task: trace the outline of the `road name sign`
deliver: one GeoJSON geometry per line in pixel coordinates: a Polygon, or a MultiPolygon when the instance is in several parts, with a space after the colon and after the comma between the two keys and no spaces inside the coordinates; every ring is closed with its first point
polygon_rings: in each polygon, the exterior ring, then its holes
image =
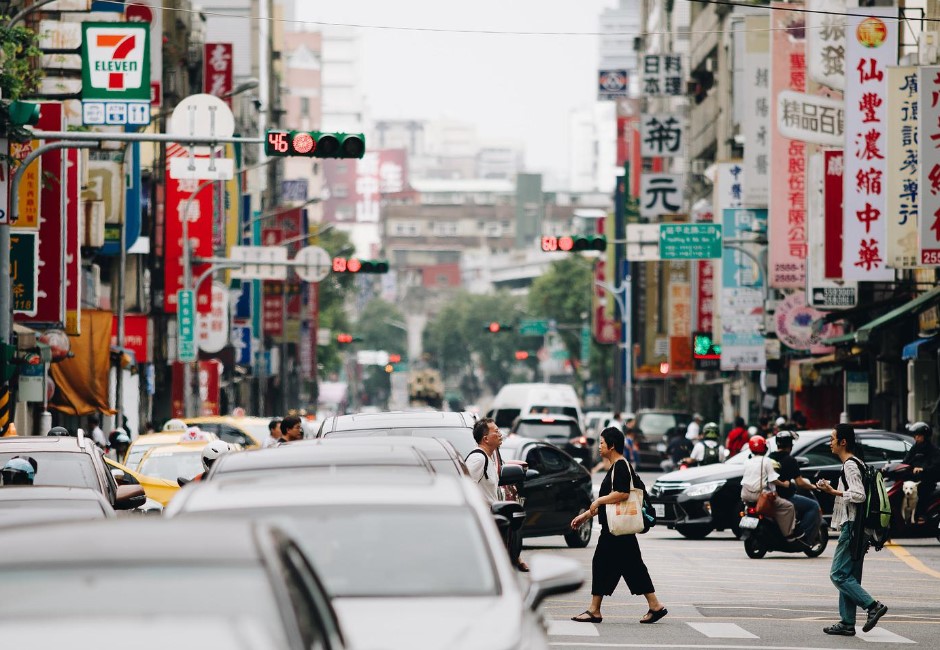
{"type": "Polygon", "coordinates": [[[182,362],[194,362],[197,358],[195,336],[196,321],[195,316],[195,291],[188,289],[182,289],[177,292],[178,318],[178,360],[182,362]]]}
{"type": "Polygon", "coordinates": [[[722,253],[722,225],[711,223],[682,223],[678,224],[660,224],[660,258],[664,260],[681,260],[714,259],[720,258],[722,253]]]}
{"type": "Polygon", "coordinates": [[[230,260],[237,262],[243,262],[244,266],[232,270],[232,277],[243,279],[286,280],[287,276],[287,266],[279,263],[287,262],[287,251],[285,247],[279,246],[232,246],[230,252],[230,260]]]}
{"type": "Polygon", "coordinates": [[[542,319],[524,319],[520,321],[518,332],[522,336],[543,336],[549,332],[549,321],[542,319]]]}

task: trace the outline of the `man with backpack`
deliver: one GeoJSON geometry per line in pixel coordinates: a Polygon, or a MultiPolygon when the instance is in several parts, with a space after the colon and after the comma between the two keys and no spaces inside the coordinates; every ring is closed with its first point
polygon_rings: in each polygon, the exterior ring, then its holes
{"type": "Polygon", "coordinates": [[[869,632],[887,611],[887,607],[872,597],[860,584],[864,558],[865,521],[869,499],[864,480],[867,466],[855,456],[856,438],[854,427],[847,423],[839,423],[832,431],[830,437],[830,449],[842,461],[842,472],[835,488],[827,480],[821,479],[817,484],[818,489],[835,497],[831,526],[839,531],[838,543],[831,565],[830,578],[839,592],[840,622],[823,629],[827,635],[855,636],[856,609],[861,606],[867,610],[867,617],[862,631],[869,632]],[[859,543],[862,550],[858,553],[859,543]]]}
{"type": "Polygon", "coordinates": [[[726,455],[725,449],[720,443],[720,431],[718,425],[714,422],[708,422],[702,429],[702,439],[695,443],[691,453],[690,458],[698,465],[707,465],[722,462],[726,455]]]}

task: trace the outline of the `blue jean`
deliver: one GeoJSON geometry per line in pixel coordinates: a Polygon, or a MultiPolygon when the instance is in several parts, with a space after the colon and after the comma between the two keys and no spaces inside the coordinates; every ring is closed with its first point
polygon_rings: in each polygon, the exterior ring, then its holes
{"type": "Polygon", "coordinates": [[[849,521],[842,524],[835,553],[833,557],[830,573],[830,579],[839,592],[839,609],[841,620],[845,625],[854,626],[856,621],[856,607],[869,608],[875,601],[861,585],[864,555],[858,560],[854,561],[851,556],[851,543],[853,522],[849,521]]]}
{"type": "Polygon", "coordinates": [[[811,533],[819,524],[820,515],[818,502],[811,498],[799,495],[794,495],[788,498],[793,504],[796,511],[799,524],[799,530],[804,533],[809,537],[811,533]]]}

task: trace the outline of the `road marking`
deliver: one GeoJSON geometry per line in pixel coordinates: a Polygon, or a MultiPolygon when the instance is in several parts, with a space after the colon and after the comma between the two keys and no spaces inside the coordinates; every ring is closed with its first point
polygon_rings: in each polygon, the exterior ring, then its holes
{"type": "Polygon", "coordinates": [[[940,572],[934,570],[924,565],[921,561],[914,557],[901,545],[889,542],[886,546],[893,554],[914,570],[936,578],[940,578],[940,572]]]}
{"type": "Polygon", "coordinates": [[[884,628],[875,628],[871,631],[866,633],[859,630],[857,636],[867,642],[880,643],[916,644],[916,642],[894,633],[884,628]]]}
{"type": "MultiPolygon", "coordinates": [[[[550,642],[549,645],[558,647],[597,648],[631,648],[664,649],[716,650],[741,649],[752,650],[752,646],[722,644],[722,645],[707,644],[669,643],[654,644],[648,643],[615,643],[593,642],[550,642]]],[[[814,647],[803,645],[799,646],[758,646],[758,650],[834,650],[830,647],[814,647]]]]}
{"type": "Polygon", "coordinates": [[[595,624],[589,623],[584,623],[573,621],[549,620],[547,635],[570,636],[583,636],[598,637],[600,634],[595,624]]]}
{"type": "Polygon", "coordinates": [[[757,639],[759,637],[745,630],[736,624],[732,623],[708,623],[686,622],[686,624],[701,633],[710,638],[752,639],[757,639]]]}

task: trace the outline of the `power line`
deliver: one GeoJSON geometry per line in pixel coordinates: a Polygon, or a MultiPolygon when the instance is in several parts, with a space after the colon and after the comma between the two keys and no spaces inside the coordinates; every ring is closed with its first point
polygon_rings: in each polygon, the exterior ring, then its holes
{"type": "MultiPolygon", "coordinates": [[[[772,11],[784,11],[797,13],[830,15],[842,17],[871,17],[885,20],[910,21],[911,19],[900,15],[896,17],[887,17],[880,15],[808,9],[804,7],[788,6],[775,5],[775,6],[754,4],[737,0],[685,0],[688,2],[755,9],[764,9],[772,11]]],[[[940,19],[936,18],[921,17],[915,20],[929,22],[940,22],[940,19]]]]}

